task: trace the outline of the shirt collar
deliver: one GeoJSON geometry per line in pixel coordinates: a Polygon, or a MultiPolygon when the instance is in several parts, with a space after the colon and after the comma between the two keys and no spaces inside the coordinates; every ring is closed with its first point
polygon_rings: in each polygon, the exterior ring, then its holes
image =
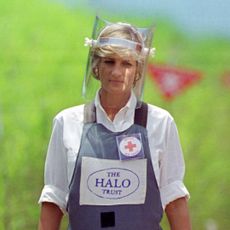
{"type": "MultiPolygon", "coordinates": [[[[133,110],[136,108],[137,99],[133,91],[131,91],[131,95],[127,103],[123,108],[123,109],[125,108],[133,110]]],[[[100,91],[99,89],[96,93],[95,100],[94,99],[95,107],[98,108],[99,108],[103,110],[102,105],[101,107],[99,92],[100,91]]]]}

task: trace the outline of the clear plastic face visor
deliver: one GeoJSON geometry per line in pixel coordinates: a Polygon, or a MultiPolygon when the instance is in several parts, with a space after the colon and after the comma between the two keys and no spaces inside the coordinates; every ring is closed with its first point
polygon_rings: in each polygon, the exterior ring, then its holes
{"type": "Polygon", "coordinates": [[[134,54],[139,66],[142,66],[139,69],[139,76],[133,87],[133,90],[138,100],[142,98],[145,79],[146,66],[149,54],[154,55],[155,48],[151,48],[153,33],[153,28],[134,28],[132,25],[124,23],[111,23],[107,21],[103,20],[96,16],[93,29],[92,35],[92,39],[86,38],[85,41],[85,46],[90,46],[87,63],[86,70],[82,87],[82,96],[87,100],[92,100],[95,96],[96,91],[100,88],[100,80],[96,79],[93,71],[94,65],[93,60],[95,48],[100,47],[106,47],[110,46],[118,48],[124,48],[130,50],[130,53],[134,54]],[[105,30],[111,25],[116,25],[114,24],[125,25],[129,26],[140,38],[141,42],[142,43],[134,41],[117,37],[106,37],[100,36],[103,32],[105,30]]]}

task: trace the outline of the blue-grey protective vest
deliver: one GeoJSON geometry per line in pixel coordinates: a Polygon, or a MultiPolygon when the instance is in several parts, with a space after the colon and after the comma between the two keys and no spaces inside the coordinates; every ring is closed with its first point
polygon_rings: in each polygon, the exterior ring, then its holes
{"type": "MultiPolygon", "coordinates": [[[[140,107],[136,108],[134,123],[130,128],[122,132],[112,132],[106,128],[101,124],[96,123],[95,111],[85,113],[85,117],[90,116],[91,122],[86,122],[84,125],[81,143],[72,178],[70,185],[70,190],[68,203],[69,225],[69,230],[98,230],[102,229],[125,230],[161,230],[160,223],[163,213],[159,190],[152,165],[146,127],[145,129],[147,118],[147,104],[142,102],[140,107]],[[88,157],[100,159],[108,159],[120,161],[118,151],[119,153],[116,136],[131,135],[136,134],[136,133],[141,134],[142,145],[144,154],[143,158],[147,159],[147,169],[146,176],[147,180],[145,200],[143,204],[103,205],[79,205],[80,196],[81,166],[83,157],[88,157]]],[[[129,187],[130,182],[127,175],[127,180],[123,182],[123,187],[129,187]]],[[[112,187],[111,183],[107,183],[104,187],[112,187]]],[[[85,106],[85,111],[90,110],[89,107],[85,106]]],[[[85,190],[89,189],[86,185],[85,190]]],[[[114,185],[118,187],[118,184],[114,185]]]]}

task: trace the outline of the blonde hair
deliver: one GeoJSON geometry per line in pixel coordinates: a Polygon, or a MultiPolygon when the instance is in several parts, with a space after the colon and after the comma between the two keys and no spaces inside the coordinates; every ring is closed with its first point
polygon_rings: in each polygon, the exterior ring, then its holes
{"type": "Polygon", "coordinates": [[[101,32],[98,37],[99,38],[116,38],[128,40],[134,42],[138,44],[140,44],[140,49],[131,49],[126,47],[122,47],[118,45],[109,45],[92,47],[92,73],[95,78],[98,79],[98,73],[97,66],[99,62],[101,57],[107,57],[115,54],[116,55],[120,56],[121,58],[130,57],[134,58],[137,62],[137,70],[135,80],[135,82],[141,78],[144,66],[145,56],[144,58],[142,54],[141,56],[141,50],[143,46],[144,48],[143,40],[141,35],[137,30],[136,28],[129,24],[123,23],[117,23],[115,24],[111,24],[105,27],[101,32]]]}

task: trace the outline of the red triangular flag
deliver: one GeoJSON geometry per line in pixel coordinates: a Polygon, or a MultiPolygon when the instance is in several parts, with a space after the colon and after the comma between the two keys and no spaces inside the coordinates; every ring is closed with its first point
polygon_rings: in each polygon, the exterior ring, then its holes
{"type": "Polygon", "coordinates": [[[149,72],[153,80],[154,80],[161,91],[165,99],[170,100],[172,99],[190,86],[197,82],[201,79],[202,74],[198,71],[184,69],[177,67],[167,65],[163,64],[149,64],[148,68],[148,72],[149,72]]]}

